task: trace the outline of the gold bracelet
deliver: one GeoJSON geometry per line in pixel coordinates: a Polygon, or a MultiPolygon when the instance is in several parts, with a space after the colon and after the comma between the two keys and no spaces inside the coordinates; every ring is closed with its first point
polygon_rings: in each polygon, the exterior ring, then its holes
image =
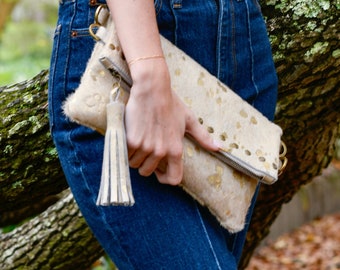
{"type": "Polygon", "coordinates": [[[137,58],[132,60],[128,62],[129,67],[130,66],[135,63],[139,61],[144,60],[152,59],[163,58],[164,60],[164,56],[162,55],[152,55],[154,56],[149,56],[137,58]]]}

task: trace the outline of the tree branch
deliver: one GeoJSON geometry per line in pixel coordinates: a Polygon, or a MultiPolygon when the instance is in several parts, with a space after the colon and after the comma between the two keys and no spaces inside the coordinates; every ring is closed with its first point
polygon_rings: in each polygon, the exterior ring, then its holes
{"type": "Polygon", "coordinates": [[[0,269],[6,270],[27,269],[86,269],[98,258],[104,254],[103,250],[92,234],[80,213],[78,208],[69,192],[66,192],[65,196],[57,203],[38,216],[11,232],[6,234],[0,234],[0,264],[0,269]]]}

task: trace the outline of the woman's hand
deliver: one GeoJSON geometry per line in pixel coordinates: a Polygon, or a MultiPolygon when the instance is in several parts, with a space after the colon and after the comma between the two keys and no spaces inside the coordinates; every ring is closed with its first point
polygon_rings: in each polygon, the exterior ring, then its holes
{"type": "Polygon", "coordinates": [[[218,147],[213,142],[207,131],[201,127],[197,119],[193,114],[180,100],[171,89],[169,76],[167,66],[164,59],[150,59],[137,62],[131,66],[131,72],[133,79],[133,85],[127,106],[125,119],[130,166],[134,168],[139,168],[139,173],[144,176],[147,176],[154,172],[161,183],[165,183],[173,185],[179,184],[182,179],[183,173],[183,163],[182,158],[184,133],[189,133],[204,147],[208,150],[217,151],[218,147]]]}
{"type": "Polygon", "coordinates": [[[169,73],[165,60],[160,58],[133,61],[137,59],[163,54],[160,41],[153,1],[145,0],[107,0],[117,31],[118,36],[127,61],[133,63],[130,67],[133,84],[128,103],[126,107],[125,119],[130,167],[139,168],[140,175],[147,176],[154,172],[160,182],[175,185],[181,182],[183,171],[183,165],[182,158],[184,133],[188,133],[198,141],[206,150],[217,151],[218,147],[214,145],[207,131],[202,128],[193,114],[178,98],[171,90],[169,73]]]}

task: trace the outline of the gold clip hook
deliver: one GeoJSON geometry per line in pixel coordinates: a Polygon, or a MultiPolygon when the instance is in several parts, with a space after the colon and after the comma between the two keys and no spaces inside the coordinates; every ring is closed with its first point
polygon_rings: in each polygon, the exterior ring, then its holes
{"type": "Polygon", "coordinates": [[[89,32],[92,37],[95,41],[99,41],[101,40],[94,32],[93,28],[98,27],[100,27],[100,25],[96,23],[94,23],[90,25],[89,28],[89,32]]]}
{"type": "Polygon", "coordinates": [[[281,162],[281,165],[278,171],[278,176],[280,176],[284,171],[287,166],[288,162],[288,158],[286,157],[287,151],[287,147],[283,141],[281,141],[281,148],[282,150],[279,155],[279,158],[281,162]]]}

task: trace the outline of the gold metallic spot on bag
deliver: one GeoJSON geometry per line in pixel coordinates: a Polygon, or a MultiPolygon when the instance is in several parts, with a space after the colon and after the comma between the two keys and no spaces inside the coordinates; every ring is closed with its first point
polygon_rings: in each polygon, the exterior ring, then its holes
{"type": "MultiPolygon", "coordinates": [[[[268,184],[274,183],[287,162],[285,155],[286,150],[281,143],[282,130],[241,98],[182,51],[161,36],[164,54],[170,71],[172,88],[180,98],[196,115],[199,121],[223,147],[220,152],[208,153],[188,137],[184,138],[184,173],[181,187],[214,214],[222,226],[232,232],[238,232],[244,228],[245,218],[257,185],[258,181],[268,184]]],[[[106,133],[102,179],[97,205],[133,205],[134,201],[129,177],[124,125],[124,104],[128,102],[130,88],[132,84],[127,64],[124,59],[113,22],[106,7],[100,6],[97,11],[95,24],[90,27],[90,31],[97,41],[78,88],[64,103],[64,112],[71,120],[96,130],[102,134],[106,133]],[[99,27],[95,35],[93,26],[99,27]]]]}

